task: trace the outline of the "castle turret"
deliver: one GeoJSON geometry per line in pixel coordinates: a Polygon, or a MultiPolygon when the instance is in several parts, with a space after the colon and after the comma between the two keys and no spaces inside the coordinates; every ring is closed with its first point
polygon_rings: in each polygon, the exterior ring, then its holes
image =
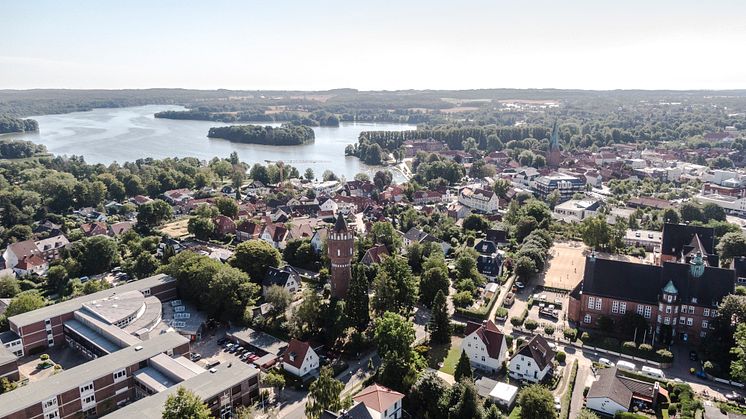
{"type": "Polygon", "coordinates": [[[334,298],[345,298],[351,278],[351,265],[353,257],[354,240],[354,236],[352,231],[348,229],[347,223],[340,212],[334,225],[328,233],[327,239],[328,255],[331,262],[331,293],[334,298]]]}

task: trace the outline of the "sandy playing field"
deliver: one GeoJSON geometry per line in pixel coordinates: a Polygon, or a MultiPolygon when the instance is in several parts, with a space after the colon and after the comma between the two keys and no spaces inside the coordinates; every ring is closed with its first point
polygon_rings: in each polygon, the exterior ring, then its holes
{"type": "Polygon", "coordinates": [[[166,234],[172,238],[180,238],[188,235],[188,217],[185,217],[166,224],[161,227],[160,231],[166,234]]]}
{"type": "Polygon", "coordinates": [[[568,290],[572,290],[582,279],[585,265],[585,254],[589,250],[582,242],[565,242],[563,243],[555,243],[553,247],[549,250],[549,255],[544,272],[537,277],[537,285],[542,285],[546,287],[568,290]]]}

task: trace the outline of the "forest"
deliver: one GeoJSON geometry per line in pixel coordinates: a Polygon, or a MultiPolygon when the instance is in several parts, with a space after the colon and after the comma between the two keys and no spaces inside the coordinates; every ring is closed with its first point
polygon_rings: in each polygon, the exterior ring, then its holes
{"type": "Polygon", "coordinates": [[[39,154],[45,154],[47,151],[45,146],[35,144],[29,141],[7,140],[0,140],[0,159],[8,159],[27,158],[39,154]]]}
{"type": "Polygon", "coordinates": [[[38,124],[36,120],[30,119],[21,119],[0,115],[0,134],[6,133],[23,132],[29,132],[38,131],[38,124]]]}
{"type": "Polygon", "coordinates": [[[309,126],[339,126],[339,120],[336,115],[323,111],[318,111],[305,115],[295,112],[278,112],[268,113],[261,109],[249,110],[237,112],[217,112],[208,110],[209,108],[203,107],[198,110],[174,111],[168,111],[158,112],[153,116],[160,118],[182,120],[199,120],[221,122],[291,122],[302,125],[309,126]]]}
{"type": "Polygon", "coordinates": [[[224,127],[214,127],[209,129],[208,137],[213,138],[220,138],[236,142],[269,145],[300,145],[313,143],[315,139],[315,135],[312,129],[304,125],[288,124],[284,124],[278,128],[274,128],[270,126],[244,125],[235,125],[224,127]]]}

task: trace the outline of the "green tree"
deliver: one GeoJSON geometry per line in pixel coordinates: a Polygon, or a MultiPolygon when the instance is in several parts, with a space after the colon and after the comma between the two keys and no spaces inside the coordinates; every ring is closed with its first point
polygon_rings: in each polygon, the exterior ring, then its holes
{"type": "Polygon", "coordinates": [[[723,208],[711,202],[707,202],[702,207],[702,212],[706,222],[713,221],[726,221],[726,216],[725,212],[723,208]]]}
{"type": "Polygon", "coordinates": [[[473,376],[472,370],[469,358],[465,351],[462,351],[454,373],[454,377],[457,381],[461,381],[465,379],[472,380],[473,376]]]}
{"type": "Polygon", "coordinates": [[[309,386],[308,401],[305,408],[305,413],[308,418],[314,419],[319,417],[326,409],[335,412],[345,408],[345,402],[339,398],[344,387],[344,385],[341,381],[334,379],[332,369],[328,365],[321,368],[319,378],[309,386]]]}
{"type": "Polygon", "coordinates": [[[746,323],[741,323],[736,327],[736,331],[733,337],[734,337],[735,346],[730,349],[730,353],[734,358],[730,366],[730,372],[731,378],[741,382],[746,381],[746,323]]]}
{"type": "Polygon", "coordinates": [[[526,280],[536,273],[537,269],[535,262],[527,256],[519,256],[514,262],[514,270],[517,275],[522,279],[526,280]]]}
{"type": "Polygon", "coordinates": [[[746,235],[739,231],[740,232],[731,232],[727,233],[721,238],[716,247],[717,251],[722,259],[729,260],[739,256],[746,256],[746,235]]]}
{"type": "Polygon", "coordinates": [[[494,404],[492,404],[486,412],[485,417],[487,419],[502,419],[503,415],[499,408],[494,404]]]}
{"type": "Polygon", "coordinates": [[[266,374],[262,380],[262,384],[273,389],[279,400],[282,390],[286,384],[285,376],[275,370],[271,370],[270,372],[266,374]]]}
{"type": "Polygon", "coordinates": [[[676,224],[680,223],[680,216],[676,209],[672,208],[667,208],[669,209],[664,210],[662,216],[663,221],[666,222],[676,224]]]}
{"type": "Polygon", "coordinates": [[[312,290],[305,290],[302,302],[295,307],[288,323],[288,326],[291,336],[301,339],[305,337],[320,333],[322,325],[322,316],[324,308],[320,296],[312,290]]]}
{"type": "Polygon", "coordinates": [[[265,293],[265,301],[272,305],[272,309],[275,314],[283,314],[292,301],[292,296],[286,288],[275,284],[268,287],[265,293]]]}
{"type": "Polygon", "coordinates": [[[216,227],[214,223],[210,218],[202,217],[191,217],[188,222],[188,232],[194,235],[197,239],[204,240],[208,240],[212,237],[215,232],[216,227]]]}
{"type": "Polygon", "coordinates": [[[212,417],[211,411],[201,398],[191,391],[180,385],[175,394],[169,395],[164,405],[162,416],[163,419],[208,419],[212,417]]]}
{"type": "Polygon", "coordinates": [[[250,240],[241,243],[237,246],[233,258],[228,262],[233,266],[247,273],[254,282],[260,283],[265,277],[269,267],[279,267],[282,260],[279,251],[270,244],[262,240],[250,240]]]}
{"type": "Polygon", "coordinates": [[[233,168],[229,161],[223,160],[218,160],[211,163],[210,167],[215,174],[219,177],[221,181],[227,176],[231,174],[233,168]]]}
{"type": "Polygon", "coordinates": [[[81,263],[82,269],[85,274],[97,274],[105,272],[119,264],[120,260],[119,251],[116,241],[104,235],[99,235],[93,237],[87,238],[76,244],[73,251],[77,260],[81,263]]]}
{"type": "Polygon", "coordinates": [[[599,419],[597,415],[592,411],[584,408],[579,413],[577,417],[577,419],[599,419]]]}
{"type": "Polygon", "coordinates": [[[231,218],[235,218],[238,214],[238,205],[235,199],[225,197],[219,197],[215,199],[215,204],[221,214],[231,218]]]}
{"type": "Polygon", "coordinates": [[[314,172],[311,168],[307,168],[304,173],[304,178],[309,181],[312,181],[314,178],[314,172]]]}
{"type": "Polygon", "coordinates": [[[583,241],[587,246],[594,248],[600,248],[605,247],[608,245],[610,238],[610,231],[609,226],[603,216],[586,217],[580,225],[580,229],[583,241]]]}
{"type": "Polygon", "coordinates": [[[390,255],[394,255],[398,254],[402,243],[401,237],[391,223],[383,221],[374,223],[371,229],[370,234],[374,243],[380,243],[385,245],[390,255]]]}
{"type": "Polygon", "coordinates": [[[463,387],[460,399],[456,405],[450,408],[449,416],[453,418],[462,418],[483,419],[485,415],[484,409],[482,403],[475,386],[471,381],[465,382],[459,380],[458,386],[459,385],[463,387]]]}
{"type": "Polygon", "coordinates": [[[447,415],[443,406],[444,399],[449,389],[448,384],[433,371],[425,371],[412,387],[408,396],[409,402],[408,411],[417,412],[418,417],[429,419],[446,419],[447,415]]]}
{"type": "Polygon", "coordinates": [[[446,343],[450,342],[450,318],[446,301],[446,298],[442,290],[439,290],[436,295],[432,307],[432,313],[430,323],[430,336],[432,341],[436,343],[446,343]]]}
{"type": "Polygon", "coordinates": [[[545,386],[538,384],[532,384],[522,389],[519,394],[518,399],[518,404],[521,408],[521,419],[551,419],[556,418],[556,413],[553,398],[551,393],[545,386]]]}
{"type": "Polygon", "coordinates": [[[681,205],[680,210],[681,217],[683,221],[690,222],[697,221],[706,222],[704,214],[702,210],[701,206],[696,203],[689,201],[691,202],[686,202],[681,205]]]}
{"type": "Polygon", "coordinates": [[[408,315],[412,310],[418,299],[418,279],[412,274],[411,269],[403,257],[392,256],[384,259],[379,268],[376,277],[373,282],[373,288],[375,296],[373,302],[373,308],[378,313],[389,311],[408,315]]]}
{"type": "Polygon", "coordinates": [[[171,219],[173,216],[173,208],[163,200],[157,199],[141,205],[138,208],[137,220],[139,225],[146,228],[151,228],[171,219]]]}
{"type": "Polygon", "coordinates": [[[412,323],[402,316],[392,312],[385,312],[382,317],[375,320],[374,339],[378,347],[378,351],[385,357],[407,358],[411,350],[411,346],[415,338],[415,332],[412,323]]]}
{"type": "Polygon", "coordinates": [[[440,292],[448,296],[450,283],[446,267],[437,266],[426,270],[421,276],[420,285],[420,301],[428,307],[432,306],[435,296],[440,292]]]}
{"type": "Polygon", "coordinates": [[[133,272],[137,278],[144,278],[149,276],[153,274],[158,268],[160,264],[156,258],[151,253],[147,252],[141,252],[135,259],[133,267],[133,272]]]}
{"type": "Polygon", "coordinates": [[[19,281],[14,277],[10,275],[2,275],[0,278],[0,298],[12,298],[21,292],[19,281]]]}
{"type": "Polygon", "coordinates": [[[481,231],[487,230],[491,226],[488,220],[481,216],[476,214],[470,214],[465,218],[463,222],[463,226],[464,230],[481,231]]]}
{"type": "Polygon", "coordinates": [[[359,331],[364,331],[370,322],[370,306],[368,290],[369,287],[364,265],[358,264],[354,264],[352,268],[352,276],[346,299],[346,310],[349,322],[353,326],[359,331]]]}

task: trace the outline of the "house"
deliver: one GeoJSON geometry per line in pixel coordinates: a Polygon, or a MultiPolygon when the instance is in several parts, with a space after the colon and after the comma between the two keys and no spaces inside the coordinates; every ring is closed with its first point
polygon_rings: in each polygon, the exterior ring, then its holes
{"type": "Polygon", "coordinates": [[[493,254],[497,252],[497,245],[493,242],[489,240],[482,240],[474,246],[474,249],[481,254],[485,254],[489,255],[493,254]]]}
{"type": "Polygon", "coordinates": [[[374,384],[360,391],[360,392],[352,398],[356,405],[364,405],[372,419],[398,419],[402,417],[402,404],[403,394],[392,390],[386,387],[376,384],[374,384]]]}
{"type": "Polygon", "coordinates": [[[316,253],[320,253],[323,249],[324,243],[326,242],[328,230],[323,228],[315,231],[311,238],[311,245],[316,253]]]}
{"type": "Polygon", "coordinates": [[[263,240],[269,243],[274,247],[278,249],[284,249],[286,240],[288,234],[288,230],[284,226],[280,224],[267,224],[264,229],[260,237],[263,240]]]}
{"type": "Polygon", "coordinates": [[[191,189],[186,188],[181,188],[167,191],[163,193],[164,199],[169,203],[173,205],[181,204],[185,203],[193,198],[191,189]]]}
{"type": "Polygon", "coordinates": [[[310,238],[313,236],[314,232],[309,223],[302,223],[300,224],[292,224],[289,231],[288,235],[287,240],[301,240],[310,238]]]}
{"type": "Polygon", "coordinates": [[[389,253],[385,245],[381,244],[377,244],[369,249],[368,249],[361,260],[362,263],[368,266],[375,264],[381,263],[384,258],[389,256],[389,253]]]}
{"type": "Polygon", "coordinates": [[[81,231],[82,231],[84,236],[89,237],[100,235],[107,235],[109,230],[108,229],[108,225],[104,222],[93,222],[91,223],[85,223],[80,226],[81,231]]]}
{"type": "Polygon", "coordinates": [[[329,198],[319,204],[319,210],[322,211],[329,211],[335,214],[339,207],[338,205],[333,199],[329,198]]]}
{"type": "Polygon", "coordinates": [[[43,258],[37,254],[33,254],[25,257],[19,261],[13,269],[16,274],[20,276],[26,275],[30,275],[34,274],[40,276],[45,274],[49,267],[47,261],[43,258]]]}
{"type": "Polygon", "coordinates": [[[137,206],[147,203],[152,201],[152,199],[146,196],[142,195],[136,195],[130,199],[130,203],[131,202],[137,206]]]}
{"type": "Polygon", "coordinates": [[[573,175],[559,173],[555,173],[546,176],[542,176],[537,178],[534,183],[533,190],[539,198],[546,200],[549,194],[556,191],[560,194],[560,203],[571,199],[574,194],[583,191],[585,187],[585,180],[573,175]]]}
{"type": "Polygon", "coordinates": [[[477,258],[477,270],[484,275],[488,277],[497,277],[501,275],[502,261],[502,257],[501,253],[496,253],[489,254],[480,254],[477,258]]]}
{"type": "Polygon", "coordinates": [[[705,261],[708,265],[717,267],[719,263],[719,258],[715,251],[715,233],[714,228],[681,224],[665,223],[662,230],[660,254],[657,263],[668,261],[688,262],[699,252],[706,259],[705,261]]]}
{"type": "Polygon", "coordinates": [[[617,367],[598,369],[598,380],[592,384],[586,398],[586,407],[602,414],[612,416],[619,412],[629,412],[633,407],[644,408],[654,408],[657,404],[659,394],[664,398],[667,394],[666,390],[661,388],[659,382],[651,383],[637,380],[619,374],[617,367]]]}
{"type": "Polygon", "coordinates": [[[462,351],[466,352],[472,367],[494,373],[498,372],[502,368],[502,364],[506,357],[507,347],[505,336],[498,328],[496,324],[490,319],[482,323],[468,322],[466,328],[465,337],[462,342],[461,347],[462,351]]]}
{"type": "Polygon", "coordinates": [[[552,373],[553,365],[553,360],[556,354],[549,345],[547,341],[540,335],[534,335],[528,342],[524,343],[522,347],[518,349],[509,362],[509,375],[515,379],[528,381],[534,383],[540,382],[552,373]]]}
{"type": "Polygon", "coordinates": [[[298,377],[303,377],[315,371],[319,368],[319,358],[315,351],[310,346],[307,342],[303,342],[293,338],[289,343],[287,348],[282,358],[282,365],[284,370],[298,377]]]}
{"type": "Polygon", "coordinates": [[[282,287],[289,291],[291,295],[301,291],[301,280],[300,276],[296,270],[289,266],[286,266],[282,268],[269,267],[266,275],[262,282],[262,285],[264,293],[273,285],[277,285],[282,287]]]}
{"type": "Polygon", "coordinates": [[[496,212],[499,207],[499,197],[494,192],[479,188],[467,187],[459,189],[458,202],[470,208],[487,213],[496,212]]]}
{"type": "Polygon", "coordinates": [[[262,181],[255,180],[250,183],[244,187],[246,193],[253,195],[265,195],[269,193],[269,189],[262,181]]]}
{"type": "Polygon", "coordinates": [[[641,209],[649,208],[663,210],[671,208],[674,208],[674,206],[670,201],[662,199],[649,197],[636,197],[628,200],[626,205],[632,208],[643,208],[641,209]]]}
{"type": "Polygon", "coordinates": [[[126,233],[134,227],[135,223],[130,221],[123,221],[125,222],[120,222],[109,225],[109,232],[108,232],[110,236],[117,236],[126,233]]]}
{"type": "Polygon", "coordinates": [[[32,230],[35,235],[43,234],[47,236],[55,236],[63,234],[62,225],[54,223],[47,219],[40,223],[32,230]]]}
{"type": "Polygon", "coordinates": [[[650,252],[661,247],[662,241],[662,233],[658,231],[642,230],[637,230],[627,229],[622,240],[626,246],[643,248],[647,251],[650,252]]]}
{"type": "Polygon", "coordinates": [[[439,191],[422,190],[414,192],[413,196],[413,200],[414,204],[419,205],[432,204],[446,201],[450,196],[445,192],[439,191]]]}
{"type": "Polygon", "coordinates": [[[432,242],[439,244],[444,254],[448,254],[451,249],[450,245],[425,232],[421,230],[416,227],[413,227],[403,235],[403,241],[405,246],[410,246],[415,243],[419,243],[432,242]]]}
{"type": "Polygon", "coordinates": [[[595,215],[601,206],[602,201],[593,199],[582,199],[578,200],[572,199],[555,206],[553,213],[554,218],[569,222],[578,222],[588,217],[595,215]]]}
{"type": "MultiPolygon", "coordinates": [[[[59,235],[49,238],[35,241],[33,240],[27,240],[10,244],[6,249],[2,256],[5,263],[5,268],[15,268],[20,261],[33,255],[37,255],[47,262],[61,258],[61,253],[62,248],[67,247],[70,243],[64,235],[59,235]]],[[[37,261],[28,261],[34,265],[38,265],[37,261]]]]}
{"type": "Polygon", "coordinates": [[[259,239],[263,231],[263,226],[260,224],[253,221],[242,221],[236,228],[236,236],[239,241],[244,241],[256,239],[259,239]]]}
{"type": "Polygon", "coordinates": [[[236,233],[236,224],[231,218],[224,215],[217,215],[213,220],[215,227],[215,233],[219,236],[223,236],[236,233]]]}

